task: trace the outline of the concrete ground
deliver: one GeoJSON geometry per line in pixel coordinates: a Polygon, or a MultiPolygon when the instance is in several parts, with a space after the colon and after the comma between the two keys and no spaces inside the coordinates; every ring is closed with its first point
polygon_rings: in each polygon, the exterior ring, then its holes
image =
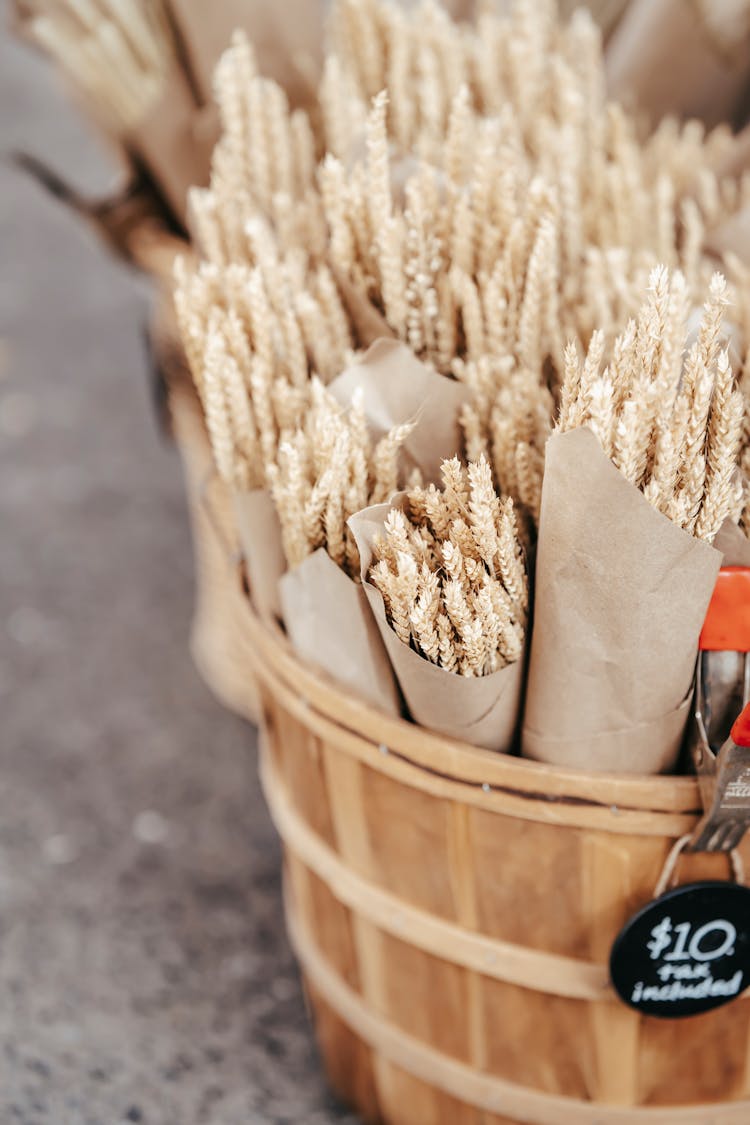
{"type": "MultiPolygon", "coordinates": [[[[31,1125],[199,1125],[326,1125],[353,1121],[327,1095],[306,1021],[299,981],[283,930],[279,880],[279,849],[259,792],[253,729],[219,708],[193,670],[186,648],[192,600],[190,543],[177,456],[158,436],[150,407],[141,337],[147,297],[144,285],[108,259],[93,237],[13,167],[0,164],[0,1123],[31,1125]]],[[[34,151],[82,190],[104,192],[113,171],[44,63],[10,39],[0,1],[0,148],[34,151]]]]}

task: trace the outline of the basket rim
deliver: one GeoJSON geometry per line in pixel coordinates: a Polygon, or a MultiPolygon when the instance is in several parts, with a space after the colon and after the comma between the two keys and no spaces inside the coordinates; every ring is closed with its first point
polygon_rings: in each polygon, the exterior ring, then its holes
{"type": "Polygon", "coordinates": [[[252,644],[248,646],[256,675],[272,692],[280,681],[301,705],[334,725],[382,750],[381,758],[395,756],[424,771],[468,786],[501,790],[542,801],[599,806],[615,814],[640,811],[698,816],[702,809],[697,780],[691,776],[629,774],[582,771],[486,750],[427,730],[400,717],[390,717],[341,687],[323,671],[301,661],[278,623],[261,619],[244,589],[241,612],[252,644]]]}

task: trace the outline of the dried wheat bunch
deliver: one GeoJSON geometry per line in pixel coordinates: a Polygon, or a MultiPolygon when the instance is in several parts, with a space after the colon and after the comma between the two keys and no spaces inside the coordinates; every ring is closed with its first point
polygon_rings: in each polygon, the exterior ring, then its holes
{"type": "Polygon", "coordinates": [[[557,428],[563,431],[587,424],[597,436],[607,456],[659,511],[699,538],[712,541],[725,518],[736,513],[741,500],[737,470],[744,411],[743,393],[737,389],[723,334],[728,285],[720,273],[714,275],[695,340],[691,344],[688,329],[688,303],[684,278],[661,267],[652,273],[650,289],[638,315],[616,339],[602,371],[605,354],[604,337],[596,332],[582,364],[574,345],[569,346],[557,428]]]}
{"type": "Polygon", "coordinates": [[[628,114],[606,102],[601,34],[586,10],[577,11],[569,22],[560,20],[553,0],[516,0],[509,14],[484,9],[475,26],[454,23],[436,3],[423,3],[410,13],[386,0],[338,0],[333,9],[332,48],[321,93],[327,149],[347,166],[361,144],[364,116],[372,98],[387,89],[391,105],[388,132],[392,152],[413,154],[446,171],[451,183],[465,184],[481,151],[481,121],[494,121],[497,142],[505,150],[500,164],[525,162],[529,180],[540,174],[559,184],[568,252],[581,239],[603,246],[616,239],[631,246],[634,238],[647,246],[670,206],[670,191],[661,188],[659,212],[643,210],[645,197],[653,204],[657,184],[665,174],[672,183],[675,204],[689,192],[698,192],[702,203],[720,200],[723,189],[710,174],[720,157],[735,144],[725,126],[706,136],[701,124],[666,122],[644,143],[628,114]],[[574,212],[570,225],[567,210],[574,212]]]}
{"type": "Polygon", "coordinates": [[[124,133],[138,125],[157,101],[175,57],[173,38],[162,0],[21,0],[18,11],[27,19],[31,35],[58,63],[71,81],[80,87],[89,102],[105,116],[115,133],[124,133]]]}
{"type": "Polygon", "coordinates": [[[500,492],[512,498],[519,515],[524,538],[532,539],[538,523],[544,465],[544,448],[551,432],[554,412],[554,399],[549,389],[533,374],[527,370],[514,371],[509,375],[493,373],[489,363],[479,363],[474,383],[472,400],[463,407],[461,415],[467,458],[474,461],[486,456],[492,466],[494,478],[500,492]]]}
{"type": "Polygon", "coordinates": [[[314,377],[310,384],[310,402],[296,429],[282,433],[276,461],[266,466],[266,474],[281,524],[283,548],[289,567],[295,567],[316,549],[323,547],[335,562],[353,578],[359,581],[359,557],[355,541],[346,523],[349,517],[370,504],[386,501],[404,482],[400,453],[402,445],[414,423],[394,427],[377,442],[373,441],[367,426],[361,396],[357,396],[348,411],[344,411],[319,380],[314,377]]]}
{"type": "MultiPolygon", "coordinates": [[[[592,18],[590,7],[550,0],[515,0],[510,4],[479,4],[476,25],[456,24],[435,0],[424,0],[409,11],[386,0],[335,0],[333,10],[327,97],[321,96],[328,149],[344,159],[357,142],[363,107],[381,90],[388,88],[397,107],[391,136],[401,150],[426,154],[425,146],[440,147],[447,130],[453,99],[463,85],[468,86],[473,104],[487,117],[512,106],[528,151],[538,153],[545,141],[550,118],[567,124],[577,133],[584,131],[592,142],[602,143],[601,118],[605,81],[601,31],[592,18]],[[335,138],[349,138],[349,146],[335,145],[335,138]]],[[[701,122],[667,119],[645,143],[644,152],[652,173],[668,168],[680,187],[692,181],[703,167],[712,167],[735,147],[729,127],[721,126],[707,135],[701,122]]]]}
{"type": "Polygon", "coordinates": [[[231,265],[225,268],[203,262],[195,269],[180,261],[176,268],[175,303],[181,336],[193,378],[202,401],[219,471],[226,480],[239,488],[264,487],[269,466],[276,462],[281,433],[297,426],[309,402],[311,375],[328,382],[345,368],[353,353],[349,323],[334,280],[324,263],[310,270],[304,256],[289,255],[284,259],[259,251],[261,266],[231,265]]]}
{"type": "Polygon", "coordinates": [[[238,30],[217,66],[214,83],[223,132],[213,155],[210,190],[193,190],[190,201],[192,225],[196,241],[204,257],[218,265],[233,262],[256,263],[258,250],[256,227],[259,220],[266,220],[266,237],[284,248],[303,248],[308,255],[321,257],[326,237],[320,197],[315,184],[316,160],[316,140],[309,116],[301,110],[291,111],[283,88],[259,75],[253,49],[244,32],[238,30]]]}
{"type": "Polygon", "coordinates": [[[468,384],[472,398],[462,417],[469,456],[488,455],[499,490],[513,497],[526,524],[538,514],[544,445],[566,367],[565,340],[587,347],[598,330],[605,351],[636,311],[650,272],[659,260],[681,270],[690,293],[708,283],[712,266],[703,251],[706,228],[747,196],[746,186],[719,183],[711,168],[717,152],[730,141],[721,130],[707,137],[696,126],[664,125],[643,144],[626,112],[605,102],[599,33],[584,12],[561,25],[550,2],[518,0],[510,17],[484,11],[476,27],[455,24],[432,2],[409,14],[384,0],[336,0],[331,44],[320,92],[320,118],[290,112],[283,91],[259,77],[248,41],[237,35],[216,76],[224,133],[216,153],[210,191],[194,193],[191,202],[197,242],[221,279],[211,285],[224,291],[236,266],[260,271],[272,316],[266,355],[282,353],[282,372],[292,364],[296,387],[305,368],[327,381],[360,339],[340,295],[343,291],[370,305],[425,363],[468,384]]]}
{"type": "MultiPolygon", "coordinates": [[[[533,519],[538,514],[544,445],[552,424],[553,398],[565,371],[564,340],[587,342],[598,328],[609,343],[636,312],[650,272],[660,260],[682,270],[693,293],[708,283],[714,265],[702,250],[707,226],[748,199],[748,184],[719,183],[710,166],[728,139],[721,129],[706,139],[701,126],[665,123],[644,145],[626,112],[605,102],[599,35],[583,12],[565,27],[556,22],[550,4],[517,3],[510,18],[485,13],[477,30],[456,26],[434,5],[424,5],[415,16],[374,0],[342,0],[335,6],[334,42],[339,44],[326,74],[324,106],[329,153],[319,171],[330,236],[329,260],[381,311],[392,330],[424,361],[470,385],[473,399],[462,415],[469,457],[490,456],[497,484],[533,519]],[[412,150],[420,159],[399,155],[412,150]]],[[[746,318],[750,300],[736,302],[746,318]]]]}
{"type": "Polygon", "coordinates": [[[330,50],[319,94],[320,121],[289,109],[282,89],[259,77],[251,47],[239,32],[217,70],[216,89],[223,125],[209,193],[195,193],[193,206],[198,242],[211,261],[254,261],[255,250],[246,227],[259,213],[271,219],[281,247],[303,246],[352,278],[384,312],[392,329],[442,371],[450,366],[454,345],[468,359],[505,337],[534,357],[548,348],[561,362],[561,341],[575,334],[586,340],[595,326],[616,330],[633,311],[631,274],[640,287],[657,259],[681,268],[692,282],[705,223],[738,204],[738,187],[718,183],[711,170],[717,148],[731,143],[724,130],[705,138],[696,125],[663,127],[643,146],[628,115],[605,102],[600,34],[585,12],[562,25],[551,3],[520,0],[509,17],[485,12],[475,27],[455,24],[434,2],[409,13],[385,0],[339,0],[334,6],[330,50]],[[510,295],[508,310],[493,305],[504,292],[510,295]]]}
{"type": "Polygon", "coordinates": [[[320,119],[291,112],[282,89],[259,77],[249,42],[239,33],[217,70],[216,87],[223,125],[209,192],[195,192],[191,201],[196,240],[211,262],[258,264],[258,225],[266,226],[262,242],[276,253],[304,252],[315,265],[321,261],[380,312],[394,333],[437,370],[471,380],[472,366],[484,356],[515,356],[519,366],[553,383],[562,378],[564,340],[587,341],[596,327],[612,338],[633,314],[650,270],[659,260],[681,269],[692,286],[708,281],[702,249],[706,226],[744,198],[737,185],[719,183],[712,171],[715,150],[731,142],[721,130],[707,138],[695,127],[664,126],[642,145],[631,118],[605,100],[600,34],[584,11],[562,25],[552,3],[518,0],[510,17],[484,11],[475,27],[456,23],[430,1],[411,13],[384,0],[337,0],[332,14],[332,41],[319,94],[320,119]]]}
{"type": "Polygon", "coordinates": [[[497,497],[489,465],[485,458],[464,468],[456,457],[442,465],[443,489],[418,487],[408,492],[406,513],[395,507],[387,516],[384,535],[376,542],[369,578],[383,595],[388,620],[401,641],[438,666],[465,676],[487,675],[521,658],[528,605],[528,585],[512,500],[497,497]]]}
{"type": "MultiPolygon", "coordinates": [[[[538,152],[527,152],[515,109],[487,117],[472,106],[467,86],[457,92],[440,147],[430,160],[398,159],[389,131],[389,121],[396,113],[393,92],[377,94],[364,124],[364,155],[345,162],[329,153],[321,165],[319,178],[329,233],[328,259],[337,274],[345,275],[383,314],[390,327],[415,353],[444,373],[463,377],[481,356],[514,355],[522,366],[538,373],[547,360],[562,375],[564,340],[575,337],[585,342],[597,326],[612,338],[634,312],[650,270],[661,261],[682,271],[693,289],[707,283],[712,268],[703,251],[707,223],[723,215],[718,184],[708,168],[694,178],[694,194],[681,193],[666,167],[653,177],[631,122],[619,108],[600,103],[600,148],[548,113],[547,128],[538,152]]],[[[744,198],[735,184],[734,201],[744,198]]]]}

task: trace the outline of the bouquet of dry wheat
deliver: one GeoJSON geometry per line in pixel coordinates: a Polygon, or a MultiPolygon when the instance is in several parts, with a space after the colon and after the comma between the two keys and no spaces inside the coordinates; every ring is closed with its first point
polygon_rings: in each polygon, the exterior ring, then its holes
{"type": "Polygon", "coordinates": [[[213,70],[233,31],[239,27],[251,35],[257,48],[252,60],[255,72],[268,75],[283,86],[293,104],[310,104],[320,73],[324,0],[287,0],[283,10],[256,0],[215,0],[210,6],[197,0],[15,0],[15,11],[21,31],[52,58],[78,94],[87,113],[93,117],[124,160],[130,174],[145,175],[170,219],[184,230],[188,188],[208,181],[211,155],[219,130],[212,95],[213,70]]]}
{"type": "MultiPolygon", "coordinates": [[[[325,317],[308,316],[310,351],[319,356],[318,374],[309,374],[305,339],[285,289],[276,292],[273,305],[260,271],[237,266],[228,269],[229,287],[210,301],[205,290],[207,271],[186,279],[176,298],[187,350],[196,371],[218,469],[232,490],[248,576],[256,605],[263,616],[281,616],[298,651],[378,705],[394,712],[400,709],[391,671],[359,585],[360,560],[347,520],[362,509],[384,501],[404,485],[430,474],[436,459],[453,450],[459,442],[457,389],[418,362],[406,348],[390,340],[380,341],[355,360],[334,331],[327,342],[325,317]],[[194,349],[205,328],[208,344],[196,359],[194,349]],[[338,364],[341,372],[325,386],[319,372],[329,376],[338,364]],[[408,382],[407,394],[399,386],[404,376],[408,382]],[[203,324],[201,310],[212,322],[203,324]]],[[[346,325],[344,310],[335,303],[333,322],[346,325]]],[[[338,301],[332,281],[327,277],[322,288],[338,301]]]]}
{"type": "MultiPolygon", "coordinates": [[[[679,0],[632,0],[624,7],[606,48],[607,87],[614,98],[653,122],[667,114],[699,118],[710,125],[722,125],[741,130],[739,135],[717,159],[716,169],[724,174],[749,174],[750,165],[750,0],[723,0],[719,3],[700,0],[685,4],[679,0]]],[[[720,253],[728,251],[750,265],[750,207],[746,208],[723,223],[711,234],[711,246],[720,253]]]]}
{"type": "Polygon", "coordinates": [[[493,750],[508,750],[513,745],[524,666],[523,657],[529,593],[525,562],[519,541],[512,500],[498,498],[486,459],[464,467],[456,457],[442,464],[443,489],[418,486],[354,516],[350,522],[361,555],[361,574],[365,592],[412,718],[427,727],[493,750]]]}
{"type": "MultiPolygon", "coordinates": [[[[617,489],[617,503],[592,495],[589,516],[606,527],[634,505],[641,518],[625,523],[632,558],[644,548],[640,525],[653,534],[654,591],[679,544],[689,579],[663,600],[663,622],[680,613],[685,622],[684,661],[641,717],[652,723],[679,708],[688,693],[683,674],[718,556],[705,542],[740,504],[733,476],[741,425],[740,402],[719,342],[747,339],[750,285],[742,265],[727,258],[728,282],[712,282],[711,232],[748,202],[749,185],[716,177],[714,166],[733,145],[730,136],[666,122],[642,143],[628,114],[606,101],[599,36],[584,12],[562,25],[550,6],[519,2],[510,17],[483,12],[476,26],[455,24],[433,3],[412,15],[382,0],[337,0],[315,113],[292,107],[278,85],[258,76],[250,44],[238,34],[215,74],[223,134],[214,155],[210,189],[191,193],[190,217],[202,262],[179,269],[177,305],[185,347],[204,408],[219,471],[235,493],[250,587],[262,612],[280,615],[297,650],[382,707],[398,709],[393,672],[413,717],[494,747],[510,747],[518,703],[526,612],[474,522],[480,484],[497,541],[534,548],[538,521],[537,605],[525,739],[529,752],[545,757],[537,715],[537,637],[557,636],[539,589],[566,585],[541,579],[549,562],[555,511],[566,526],[598,481],[617,489]],[[494,735],[473,727],[479,712],[469,693],[489,703],[496,677],[511,682],[494,735]],[[441,718],[428,720],[420,680],[446,678],[460,697],[441,718]],[[560,454],[574,444],[599,463],[581,487],[573,473],[558,490],[560,454]],[[708,312],[682,374],[683,352],[702,292],[712,286],[708,312]],[[440,492],[440,462],[459,454],[470,469],[451,461],[440,492]],[[720,313],[732,301],[732,321],[722,328],[720,313]],[[519,532],[507,530],[512,501],[519,532]]],[[[626,768],[662,769],[681,733],[684,707],[664,733],[652,730],[656,758],[648,762],[636,747],[626,768]]],[[[621,603],[637,599],[645,565],[615,568],[621,603]]],[[[618,645],[618,638],[599,634],[593,608],[590,637],[576,625],[575,647],[618,645]]],[[[627,727],[615,699],[607,730],[627,727]]],[[[583,550],[590,538],[588,518],[577,527],[583,550]]],[[[572,663],[557,652],[559,675],[572,663]]],[[[577,591],[574,605],[597,593],[577,591]]],[[[623,656],[623,678],[634,675],[623,656]]]]}
{"type": "Polygon", "coordinates": [[[660,261],[683,270],[692,290],[707,282],[712,268],[701,251],[709,231],[742,208],[748,188],[716,180],[711,163],[731,142],[723,130],[707,138],[693,128],[665,125],[641,147],[629,118],[605,101],[595,31],[583,16],[561,29],[546,10],[535,8],[533,22],[520,4],[514,20],[485,16],[479,31],[459,30],[433,4],[416,21],[387,3],[338,3],[333,21],[335,49],[327,56],[320,96],[322,125],[289,108],[280,89],[255,77],[247,43],[239,38],[216,74],[224,131],[215,159],[210,193],[194,193],[191,203],[196,239],[212,268],[240,263],[257,268],[277,291],[293,260],[296,285],[314,298],[296,301],[295,314],[309,350],[329,349],[328,357],[314,356],[321,373],[337,368],[342,350],[389,332],[404,341],[424,362],[464,383],[470,397],[462,412],[468,456],[490,455],[498,487],[514,496],[524,517],[538,512],[543,448],[550,429],[554,391],[563,378],[565,339],[588,340],[595,327],[612,337],[634,310],[650,269],[660,261]],[[368,110],[368,94],[386,88],[368,110]],[[322,145],[328,152],[318,165],[313,156],[322,145]],[[325,300],[320,292],[320,269],[327,280],[325,300]]]}
{"type": "Polygon", "coordinates": [[[16,0],[16,9],[21,29],[54,59],[124,163],[129,175],[142,175],[171,219],[183,229],[187,191],[192,183],[206,183],[211,152],[217,133],[215,114],[199,94],[183,54],[181,39],[166,0],[85,0],[16,0]]]}
{"type": "Polygon", "coordinates": [[[714,275],[696,339],[690,344],[684,277],[657,269],[640,312],[608,350],[601,335],[595,335],[583,363],[570,347],[556,430],[547,446],[539,528],[534,622],[523,738],[524,753],[552,762],[623,771],[657,772],[674,766],[688,714],[697,643],[722,556],[710,545],[726,519],[739,519],[744,497],[737,470],[745,407],[721,333],[728,291],[722,275],[714,275]]]}

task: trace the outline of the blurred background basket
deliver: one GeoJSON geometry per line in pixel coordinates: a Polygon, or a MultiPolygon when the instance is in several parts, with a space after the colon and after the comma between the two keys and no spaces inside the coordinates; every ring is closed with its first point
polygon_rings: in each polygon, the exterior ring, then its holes
{"type": "MultiPolygon", "coordinates": [[[[628,917],[651,899],[673,842],[693,827],[701,803],[694,778],[591,775],[557,769],[467,747],[374,712],[299,663],[281,634],[262,626],[246,603],[242,612],[259,684],[264,727],[263,784],[272,816],[285,845],[287,926],[304,974],[320,1047],[331,1084],[368,1121],[399,1125],[507,1125],[512,1122],[558,1125],[744,1123],[750,1120],[749,999],[681,1022],[644,1017],[618,1002],[608,982],[608,955],[614,938],[628,917]]],[[[684,856],[679,868],[679,880],[729,877],[726,856],[684,856]]]]}
{"type": "Polygon", "coordinates": [[[147,276],[152,284],[153,311],[147,330],[154,408],[163,433],[173,438],[181,457],[193,544],[195,601],[191,633],[191,654],[203,680],[223,705],[255,723],[258,713],[252,666],[247,650],[248,637],[240,622],[237,568],[239,557],[230,495],[215,469],[202,409],[178,335],[172,296],[174,259],[192,254],[189,243],[173,231],[149,185],[136,180],[114,198],[93,204],[79,196],[41,164],[25,157],[23,163],[52,192],[89,224],[116,255],[147,276]]]}
{"type": "Polygon", "coordinates": [[[174,438],[181,456],[193,542],[195,581],[195,603],[190,646],[193,659],[204,681],[225,706],[254,722],[258,719],[258,707],[249,637],[242,624],[243,602],[237,579],[238,554],[231,501],[226,486],[215,470],[201,406],[192,384],[186,379],[171,382],[168,392],[169,412],[174,438]]]}
{"type": "Polygon", "coordinates": [[[190,642],[191,654],[201,677],[221,703],[250,721],[257,722],[258,705],[247,630],[243,626],[243,600],[238,581],[239,552],[232,501],[227,486],[216,471],[201,404],[178,338],[171,295],[172,261],[167,261],[167,274],[153,273],[159,287],[153,316],[148,329],[157,409],[163,416],[164,428],[173,438],[181,458],[193,548],[195,599],[190,642]]]}

